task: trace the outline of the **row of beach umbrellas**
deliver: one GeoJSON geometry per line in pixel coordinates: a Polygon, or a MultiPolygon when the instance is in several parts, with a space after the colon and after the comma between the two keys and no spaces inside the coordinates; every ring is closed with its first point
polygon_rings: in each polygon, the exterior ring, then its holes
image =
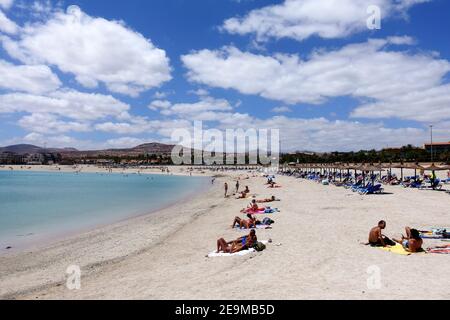
{"type": "Polygon", "coordinates": [[[431,165],[423,166],[418,163],[394,163],[362,164],[339,163],[325,164],[311,164],[296,164],[295,167],[297,168],[310,170],[319,171],[325,170],[329,172],[331,171],[338,172],[347,171],[349,172],[354,170],[355,172],[360,171],[364,174],[367,172],[380,172],[380,174],[388,169],[390,172],[394,169],[401,169],[401,178],[403,181],[403,169],[411,169],[415,171],[415,176],[417,176],[417,171],[429,171],[433,172],[450,170],[450,165],[445,164],[439,166],[434,163],[431,165]]]}

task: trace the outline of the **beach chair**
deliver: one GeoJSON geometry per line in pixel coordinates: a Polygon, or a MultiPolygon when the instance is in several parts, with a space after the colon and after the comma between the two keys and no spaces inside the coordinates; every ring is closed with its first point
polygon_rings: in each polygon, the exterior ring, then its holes
{"type": "Polygon", "coordinates": [[[381,184],[377,184],[379,185],[371,186],[370,186],[366,188],[362,188],[357,192],[362,195],[375,194],[379,194],[383,192],[384,190],[381,184]]]}
{"type": "Polygon", "coordinates": [[[373,187],[373,184],[371,183],[366,184],[368,185],[362,186],[362,184],[358,185],[360,186],[352,187],[352,191],[355,192],[360,192],[361,190],[365,190],[369,188],[373,187]]]}

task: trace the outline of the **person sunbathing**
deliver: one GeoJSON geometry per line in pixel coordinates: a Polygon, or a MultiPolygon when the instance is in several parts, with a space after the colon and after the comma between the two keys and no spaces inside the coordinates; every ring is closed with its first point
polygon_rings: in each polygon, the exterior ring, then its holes
{"type": "Polygon", "coordinates": [[[406,232],[406,237],[402,235],[402,240],[400,240],[392,239],[396,242],[402,245],[405,250],[409,252],[415,253],[423,251],[422,247],[423,243],[423,241],[418,230],[410,228],[411,227],[407,227],[405,228],[406,232]]]}
{"type": "Polygon", "coordinates": [[[382,234],[382,229],[383,231],[386,227],[386,222],[382,220],[382,221],[379,222],[377,227],[372,228],[369,234],[369,245],[374,246],[384,247],[389,246],[394,246],[396,242],[394,242],[387,237],[382,234]]]}
{"type": "Polygon", "coordinates": [[[250,214],[247,214],[247,216],[248,220],[244,219],[239,218],[241,217],[236,217],[233,223],[232,228],[235,228],[237,224],[239,228],[242,229],[248,229],[255,228],[259,221],[254,217],[250,214]]]}
{"type": "Polygon", "coordinates": [[[280,188],[282,187],[274,182],[272,182],[269,186],[268,188],[280,188]]]}
{"type": "Polygon", "coordinates": [[[246,199],[248,197],[248,193],[242,192],[240,192],[238,196],[237,195],[236,199],[246,199]]]}
{"type": "Polygon", "coordinates": [[[259,208],[259,207],[256,200],[254,198],[251,203],[248,205],[246,209],[241,210],[241,212],[256,212],[265,211],[265,208],[259,208]]]}
{"type": "Polygon", "coordinates": [[[268,203],[277,201],[281,201],[282,200],[278,199],[274,196],[270,197],[272,198],[268,198],[260,200],[256,200],[257,203],[268,203]]]}
{"type": "Polygon", "coordinates": [[[249,235],[242,237],[230,242],[227,242],[222,238],[217,241],[217,253],[223,252],[226,253],[231,253],[231,254],[235,253],[252,248],[257,242],[256,230],[251,230],[249,235]]]}

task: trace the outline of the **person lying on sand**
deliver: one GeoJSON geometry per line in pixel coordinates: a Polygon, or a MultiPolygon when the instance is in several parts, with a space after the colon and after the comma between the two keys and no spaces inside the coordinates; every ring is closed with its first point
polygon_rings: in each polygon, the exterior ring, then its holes
{"type": "Polygon", "coordinates": [[[415,253],[423,251],[422,247],[423,243],[423,241],[418,230],[414,229],[409,228],[411,227],[407,227],[405,228],[407,236],[406,237],[402,235],[402,240],[400,240],[392,239],[396,242],[402,245],[406,251],[410,252],[415,253]]]}
{"type": "Polygon", "coordinates": [[[233,223],[232,228],[235,228],[237,223],[239,228],[244,229],[248,229],[256,227],[257,223],[258,223],[257,219],[250,214],[247,214],[247,216],[248,220],[242,219],[240,217],[236,217],[233,223]]]}
{"type": "Polygon", "coordinates": [[[274,182],[270,183],[270,184],[268,188],[280,188],[282,187],[274,182]]]}
{"type": "Polygon", "coordinates": [[[394,242],[387,237],[382,234],[382,229],[383,231],[386,227],[386,222],[382,220],[382,221],[379,222],[377,227],[372,228],[369,234],[369,242],[368,244],[372,246],[380,246],[384,247],[389,246],[394,246],[396,242],[394,242]]]}
{"type": "Polygon", "coordinates": [[[251,203],[244,209],[240,211],[243,212],[248,212],[246,211],[256,212],[265,211],[265,208],[259,208],[259,207],[256,200],[254,198],[251,203]]]}
{"type": "Polygon", "coordinates": [[[246,250],[253,247],[253,245],[257,243],[257,239],[256,232],[255,230],[251,230],[249,235],[247,236],[241,237],[236,240],[229,242],[227,242],[222,238],[217,241],[217,253],[223,252],[226,253],[231,253],[231,254],[246,250]]]}
{"type": "Polygon", "coordinates": [[[256,203],[268,203],[277,201],[281,201],[282,200],[278,199],[274,196],[270,197],[272,198],[268,198],[260,200],[256,200],[256,203]]]}

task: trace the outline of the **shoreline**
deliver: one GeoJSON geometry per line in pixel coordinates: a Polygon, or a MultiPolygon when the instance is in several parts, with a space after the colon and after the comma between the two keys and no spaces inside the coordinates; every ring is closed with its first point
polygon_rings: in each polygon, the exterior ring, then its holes
{"type": "MultiPolygon", "coordinates": [[[[106,222],[101,222],[86,226],[82,226],[69,230],[65,230],[58,232],[53,232],[49,235],[41,234],[40,236],[33,233],[22,235],[18,235],[16,236],[24,238],[32,236],[34,239],[21,241],[17,244],[5,242],[6,246],[10,249],[6,249],[3,245],[0,249],[0,257],[32,251],[42,250],[49,246],[59,242],[65,241],[72,238],[76,238],[81,235],[96,230],[106,228],[109,226],[127,222],[136,218],[148,216],[173,207],[186,202],[196,195],[193,190],[190,193],[177,200],[162,206],[155,209],[146,209],[139,213],[129,213],[120,218],[106,222]]],[[[39,172],[69,174],[74,172],[64,171],[34,170],[19,170],[16,172],[39,172]]],[[[206,191],[211,187],[204,176],[205,181],[204,181],[199,191],[206,191]]],[[[82,172],[79,174],[98,174],[103,172],[82,172]]],[[[159,175],[152,173],[145,173],[145,175],[159,175]]],[[[189,178],[189,176],[175,175],[182,177],[189,178]]],[[[116,172],[111,174],[119,175],[120,173],[116,172]]],[[[203,176],[194,176],[197,178],[203,178],[203,176]]],[[[130,175],[135,173],[126,173],[130,175]]]]}
{"type": "MultiPolygon", "coordinates": [[[[440,192],[422,191],[386,185],[386,195],[362,196],[342,188],[327,186],[291,177],[280,176],[276,179],[284,188],[268,190],[263,177],[255,176],[241,182],[241,186],[249,185],[252,193],[263,199],[272,195],[283,200],[273,205],[282,211],[269,217],[276,221],[272,229],[256,231],[259,240],[274,240],[265,251],[241,257],[205,258],[214,249],[218,238],[232,240],[246,233],[229,228],[233,219],[249,201],[223,197],[223,183],[227,182],[232,188],[238,173],[221,178],[208,192],[192,199],[180,212],[179,207],[167,209],[152,217],[143,217],[95,231],[35,253],[30,253],[4,259],[0,257],[0,299],[46,300],[61,299],[151,299],[200,300],[223,299],[233,300],[246,299],[354,299],[358,300],[389,299],[449,299],[447,268],[449,256],[432,254],[401,256],[361,245],[367,238],[369,230],[382,219],[389,222],[385,234],[391,237],[401,237],[405,226],[423,228],[448,225],[448,195],[440,192]],[[68,290],[65,286],[66,268],[73,264],[82,266],[81,290],[68,290]],[[375,266],[381,269],[381,288],[374,290],[367,287],[368,269],[375,266]],[[405,270],[417,274],[413,282],[406,274],[405,270]]],[[[425,247],[435,242],[426,240],[425,247]]]]}
{"type": "MultiPolygon", "coordinates": [[[[217,192],[205,183],[205,194],[199,194],[186,201],[192,195],[178,201],[158,210],[137,216],[126,218],[120,221],[100,226],[64,237],[52,242],[16,252],[9,252],[0,255],[0,283],[5,284],[5,275],[12,271],[21,274],[24,270],[28,270],[27,262],[32,262],[34,272],[39,272],[49,266],[48,257],[55,262],[74,260],[80,261],[80,267],[84,270],[114,263],[146,251],[152,246],[150,241],[143,238],[139,239],[133,238],[133,243],[126,247],[121,247],[119,251],[113,252],[107,256],[92,256],[85,259],[79,254],[67,257],[65,252],[74,249],[85,251],[92,251],[92,248],[81,248],[86,244],[106,253],[96,242],[100,241],[102,247],[112,247],[120,242],[113,240],[115,235],[130,241],[129,232],[135,232],[139,229],[158,229],[158,239],[152,239],[158,241],[172,233],[174,227],[183,227],[185,219],[193,218],[188,213],[195,212],[199,205],[199,199],[205,195],[211,196],[217,192]],[[184,203],[182,214],[173,213],[179,206],[184,203]],[[164,222],[169,218],[176,223],[171,227],[164,222]],[[22,265],[16,269],[14,265],[22,265]]],[[[44,283],[26,285],[22,282],[23,288],[17,288],[8,292],[4,286],[0,286],[0,299],[14,299],[18,296],[41,290],[54,285],[59,285],[64,282],[65,272],[60,272],[55,278],[51,277],[44,283]]],[[[33,278],[29,275],[23,275],[27,278],[33,278]]]]}
{"type": "Polygon", "coordinates": [[[165,175],[203,177],[211,177],[213,172],[198,172],[198,170],[193,171],[191,176],[187,170],[188,166],[185,167],[181,166],[165,166],[147,167],[146,169],[130,168],[116,168],[109,172],[107,168],[100,167],[93,165],[87,165],[69,166],[65,165],[61,166],[57,165],[34,165],[30,166],[24,165],[4,165],[0,167],[0,171],[34,172],[76,173],[109,174],[140,174],[145,175],[149,174],[158,175],[165,175]],[[162,167],[171,169],[170,173],[160,171],[162,167]]]}

